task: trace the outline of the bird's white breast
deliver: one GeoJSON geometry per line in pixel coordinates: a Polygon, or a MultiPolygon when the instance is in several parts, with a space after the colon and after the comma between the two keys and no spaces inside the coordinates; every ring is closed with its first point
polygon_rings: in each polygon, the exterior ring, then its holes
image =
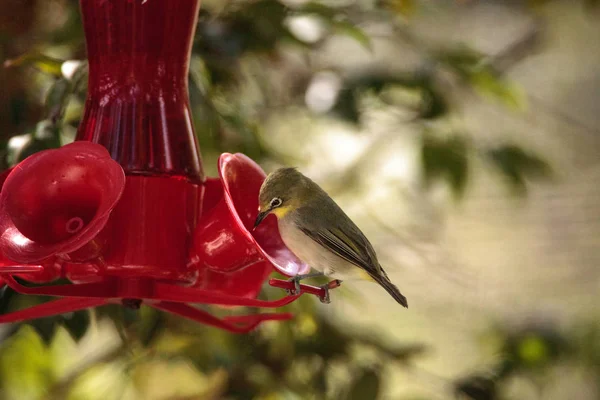
{"type": "Polygon", "coordinates": [[[322,246],[303,233],[295,224],[291,219],[281,218],[278,223],[280,234],[285,244],[294,254],[312,268],[323,273],[328,277],[342,280],[357,279],[363,278],[359,273],[360,269],[322,246]]]}

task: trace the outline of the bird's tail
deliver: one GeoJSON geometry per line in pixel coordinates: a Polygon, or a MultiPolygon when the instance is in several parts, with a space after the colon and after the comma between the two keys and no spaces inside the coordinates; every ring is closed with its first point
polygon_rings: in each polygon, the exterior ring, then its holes
{"type": "Polygon", "coordinates": [[[383,269],[381,268],[381,274],[373,274],[372,278],[379,284],[400,304],[404,307],[408,309],[408,304],[407,299],[400,291],[391,281],[383,269]]]}

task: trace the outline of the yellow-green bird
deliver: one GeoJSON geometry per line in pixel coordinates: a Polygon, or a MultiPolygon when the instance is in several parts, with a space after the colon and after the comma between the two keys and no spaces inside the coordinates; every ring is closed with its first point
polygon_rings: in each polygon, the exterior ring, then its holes
{"type": "MultiPolygon", "coordinates": [[[[259,212],[254,225],[255,229],[271,212],[277,217],[279,230],[284,243],[296,256],[318,272],[313,274],[299,275],[292,278],[298,292],[300,280],[310,277],[324,275],[341,281],[351,279],[365,279],[377,282],[402,306],[408,307],[407,299],[391,281],[379,263],[374,249],[363,233],[323,189],[295,168],[281,168],[268,175],[260,188],[259,199],[259,212]]],[[[326,300],[329,301],[329,294],[326,286],[326,300]]]]}

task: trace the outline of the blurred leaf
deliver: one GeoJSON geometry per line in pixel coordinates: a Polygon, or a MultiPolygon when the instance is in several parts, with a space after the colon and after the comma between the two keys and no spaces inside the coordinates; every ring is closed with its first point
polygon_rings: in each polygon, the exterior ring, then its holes
{"type": "MultiPolygon", "coordinates": [[[[122,398],[124,389],[130,380],[130,376],[123,373],[123,367],[122,363],[117,362],[115,363],[99,363],[84,369],[78,374],[77,378],[68,388],[68,397],[58,396],[52,399],[79,400],[99,400],[118,399],[122,398]]],[[[158,379],[154,376],[151,383],[156,383],[158,379]]],[[[165,385],[167,388],[171,385],[165,385]]]]}
{"type": "Polygon", "coordinates": [[[576,328],[574,332],[576,347],[577,357],[582,360],[584,365],[588,366],[595,370],[596,374],[600,377],[600,324],[596,321],[592,321],[581,323],[576,328]]]}
{"type": "Polygon", "coordinates": [[[449,107],[445,99],[441,93],[432,87],[424,87],[422,93],[422,98],[421,105],[419,113],[419,118],[429,120],[438,118],[447,114],[449,107]]]}
{"type": "Polygon", "coordinates": [[[591,8],[596,8],[600,6],[600,0],[585,0],[585,3],[586,7],[591,8]]]}
{"type": "Polygon", "coordinates": [[[464,78],[468,78],[474,71],[480,70],[485,61],[485,55],[465,45],[455,47],[439,51],[434,56],[438,61],[450,67],[464,78]]]}
{"type": "Polygon", "coordinates": [[[317,333],[313,336],[296,342],[297,352],[307,354],[315,354],[321,356],[325,362],[331,359],[348,354],[351,344],[351,338],[346,335],[336,326],[322,319],[319,322],[319,328],[317,333]]]}
{"type": "Polygon", "coordinates": [[[412,71],[404,74],[398,73],[392,74],[375,71],[349,79],[344,83],[344,87],[338,95],[337,102],[332,111],[336,115],[349,122],[358,123],[360,119],[359,104],[360,95],[366,91],[381,97],[382,101],[390,101],[389,90],[399,87],[418,92],[420,97],[418,108],[419,118],[428,120],[444,116],[449,110],[449,106],[443,94],[434,87],[433,79],[429,75],[425,75],[420,71],[412,71]]]}
{"type": "Polygon", "coordinates": [[[29,66],[34,67],[46,73],[59,77],[62,75],[61,68],[63,61],[58,59],[54,58],[35,52],[28,52],[15,59],[7,60],[3,63],[5,67],[14,67],[29,66]]]}
{"type": "Polygon", "coordinates": [[[46,110],[46,114],[51,121],[56,121],[62,118],[68,99],[72,92],[73,86],[69,80],[65,78],[58,78],[50,88],[46,97],[45,106],[46,110]]]}
{"type": "Polygon", "coordinates": [[[354,124],[358,124],[360,120],[360,114],[358,106],[358,101],[357,94],[355,89],[347,88],[341,90],[338,95],[336,103],[330,112],[343,120],[354,124]]]}
{"type": "Polygon", "coordinates": [[[348,400],[361,400],[370,399],[374,400],[378,398],[380,393],[381,383],[379,373],[379,371],[368,369],[362,371],[358,378],[356,378],[349,388],[346,398],[348,400]]]}
{"type": "Polygon", "coordinates": [[[165,323],[164,317],[162,313],[153,308],[144,306],[140,310],[141,319],[139,327],[139,338],[143,346],[147,347],[154,343],[157,338],[164,330],[165,326],[164,321],[165,323]]]}
{"type": "Polygon", "coordinates": [[[48,39],[54,44],[65,46],[66,45],[77,46],[83,43],[83,26],[81,18],[81,13],[78,6],[72,6],[70,7],[64,7],[63,11],[66,15],[66,21],[61,25],[60,29],[53,30],[49,36],[48,39]]]}
{"type": "Polygon", "coordinates": [[[543,6],[549,3],[552,0],[527,0],[527,2],[530,7],[535,8],[543,6]]]}
{"type": "Polygon", "coordinates": [[[522,194],[526,191],[526,178],[549,178],[553,175],[552,170],[549,164],[535,155],[526,152],[522,149],[513,145],[509,145],[487,151],[486,157],[499,172],[505,177],[507,181],[516,192],[522,194]]]}
{"type": "Polygon", "coordinates": [[[458,399],[486,400],[493,400],[497,399],[496,386],[496,382],[488,377],[478,376],[477,375],[468,377],[457,382],[455,386],[455,393],[458,399]]]}
{"type": "MultiPolygon", "coordinates": [[[[231,128],[233,133],[237,136],[238,139],[239,151],[256,160],[261,160],[266,155],[266,151],[262,144],[258,130],[260,129],[259,125],[252,121],[246,120],[242,114],[238,112],[234,112],[232,113],[220,113],[219,115],[224,125],[231,128]]],[[[231,148],[232,142],[227,145],[231,148]]]]}
{"type": "Polygon", "coordinates": [[[475,71],[469,76],[469,82],[473,85],[474,89],[482,95],[489,96],[498,100],[506,106],[515,110],[524,110],[526,107],[526,99],[524,91],[518,86],[504,80],[488,68],[475,71]]]}
{"type": "Polygon", "coordinates": [[[533,335],[529,335],[522,339],[518,347],[518,354],[523,363],[531,366],[543,364],[547,362],[549,357],[549,350],[545,342],[541,337],[533,335]]]}
{"type": "Polygon", "coordinates": [[[499,101],[508,107],[517,110],[524,110],[526,107],[526,100],[525,95],[522,89],[516,85],[505,80],[500,73],[494,70],[492,66],[487,63],[488,59],[485,55],[465,46],[461,46],[452,49],[439,52],[435,57],[439,61],[450,67],[461,77],[467,82],[470,83],[479,94],[493,98],[499,101]]]}
{"type": "Polygon", "coordinates": [[[416,8],[416,0],[383,0],[382,5],[394,12],[403,16],[411,16],[415,12],[416,8]]]}
{"type": "Polygon", "coordinates": [[[8,312],[10,306],[11,300],[16,294],[17,296],[16,292],[6,285],[4,283],[1,289],[0,287],[0,315],[4,314],[8,312]]]}
{"type": "Polygon", "coordinates": [[[208,95],[211,89],[212,84],[211,80],[210,73],[205,63],[201,57],[193,54],[190,60],[190,76],[192,79],[192,81],[199,90],[204,96],[208,95]]]}
{"type": "Polygon", "coordinates": [[[43,318],[40,318],[28,321],[24,323],[24,327],[28,325],[35,330],[35,331],[43,341],[46,344],[50,344],[56,330],[58,321],[56,317],[47,317],[43,318]]]}
{"type": "Polygon", "coordinates": [[[283,37],[289,36],[287,29],[285,28],[284,21],[289,11],[289,9],[281,3],[275,0],[259,0],[245,3],[227,17],[233,22],[233,28],[242,35],[245,48],[250,51],[271,51],[279,40],[283,37]]]}
{"type": "MultiPolygon", "coordinates": [[[[120,304],[107,304],[101,307],[95,309],[96,315],[100,318],[107,318],[111,320],[114,324],[122,340],[126,341],[128,337],[127,333],[131,327],[133,322],[135,322],[135,317],[131,317],[131,313],[125,313],[125,307],[120,304]]],[[[135,313],[135,310],[129,310],[131,311],[135,313]]]]}
{"type": "Polygon", "coordinates": [[[553,326],[537,325],[533,325],[518,331],[509,333],[504,346],[504,352],[508,361],[512,363],[512,369],[537,370],[547,367],[550,363],[558,358],[567,348],[567,342],[559,332],[553,326]]]}
{"type": "Polygon", "coordinates": [[[0,352],[0,372],[3,395],[3,399],[9,400],[14,399],[40,398],[46,391],[52,382],[51,365],[47,347],[37,333],[30,326],[22,325],[17,333],[3,343],[0,352]]]}
{"type": "Polygon", "coordinates": [[[79,60],[72,60],[68,62],[73,62],[78,63],[75,69],[70,76],[64,76],[71,81],[72,85],[72,92],[84,95],[86,94],[87,88],[89,69],[88,62],[85,60],[77,61],[79,60]]]}
{"type": "Polygon", "coordinates": [[[69,334],[75,341],[79,341],[85,334],[90,324],[90,316],[88,310],[83,310],[71,313],[65,314],[60,317],[64,326],[69,334]]]}
{"type": "Polygon", "coordinates": [[[42,120],[36,125],[36,129],[34,135],[34,140],[42,141],[47,148],[57,148],[61,146],[60,140],[60,136],[61,132],[58,126],[49,120],[42,120]]]}
{"type": "Polygon", "coordinates": [[[304,14],[315,14],[320,16],[328,20],[332,20],[338,15],[340,11],[336,9],[319,2],[308,2],[297,9],[298,12],[304,14]]]}
{"type": "Polygon", "coordinates": [[[448,181],[456,196],[459,197],[463,195],[468,179],[468,160],[469,144],[465,137],[455,136],[444,139],[436,138],[431,135],[425,134],[421,154],[422,164],[424,172],[425,183],[429,185],[440,178],[448,181]]]}
{"type": "Polygon", "coordinates": [[[350,22],[341,20],[336,20],[331,23],[335,33],[342,35],[348,36],[355,40],[360,44],[367,50],[371,52],[373,51],[373,48],[371,39],[366,33],[366,32],[354,24],[350,22]]]}
{"type": "Polygon", "coordinates": [[[413,361],[415,357],[423,355],[427,350],[427,346],[419,344],[414,345],[408,345],[392,347],[387,349],[385,353],[391,357],[398,362],[405,362],[413,361]]]}
{"type": "Polygon", "coordinates": [[[73,337],[64,326],[58,326],[49,347],[49,354],[48,356],[51,360],[52,370],[54,379],[59,381],[64,379],[67,375],[75,370],[80,362],[81,354],[77,344],[73,337]]]}

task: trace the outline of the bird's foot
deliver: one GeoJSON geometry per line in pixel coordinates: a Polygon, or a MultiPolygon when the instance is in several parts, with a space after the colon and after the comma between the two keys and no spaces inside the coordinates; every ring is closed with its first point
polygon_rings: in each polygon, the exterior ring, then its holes
{"type": "Polygon", "coordinates": [[[324,290],[324,295],[319,297],[320,301],[325,304],[329,304],[331,302],[330,295],[330,290],[334,289],[340,286],[341,286],[342,281],[337,279],[335,279],[324,285],[323,284],[320,288],[324,290]]]}
{"type": "Polygon", "coordinates": [[[294,284],[294,289],[286,289],[287,294],[290,295],[295,295],[300,293],[301,291],[300,282],[302,278],[302,276],[301,275],[297,275],[287,280],[289,281],[287,282],[293,282],[294,284]]]}
{"type": "Polygon", "coordinates": [[[300,275],[297,275],[289,279],[288,278],[288,282],[293,282],[294,284],[294,289],[289,289],[285,291],[289,294],[287,295],[293,295],[300,294],[301,290],[300,281],[304,279],[315,277],[323,276],[324,275],[320,272],[315,272],[317,273],[312,273],[300,275]]]}

